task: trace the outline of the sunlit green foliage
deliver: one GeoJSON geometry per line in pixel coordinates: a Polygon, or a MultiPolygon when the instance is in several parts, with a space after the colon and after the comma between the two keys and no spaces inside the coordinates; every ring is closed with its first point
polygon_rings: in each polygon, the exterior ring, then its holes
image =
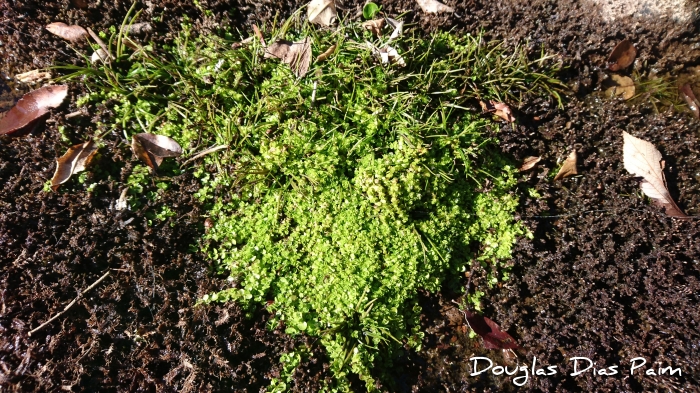
{"type": "MultiPolygon", "coordinates": [[[[206,296],[202,302],[235,301],[250,310],[265,306],[272,314],[271,326],[282,324],[289,334],[302,333],[318,337],[328,353],[339,390],[348,389],[348,372],[358,373],[371,391],[380,372],[372,367],[390,365],[394,351],[404,345],[420,348],[418,290],[437,291],[444,285],[455,284],[472,262],[499,266],[510,257],[512,244],[527,231],[511,217],[518,199],[513,193],[516,170],[487,134],[498,126],[473,111],[473,98],[517,101],[531,95],[544,95],[559,101],[556,68],[544,55],[531,60],[522,48],[510,55],[504,46],[483,42],[482,38],[438,33],[426,39],[408,36],[392,43],[406,59],[407,67],[379,63],[366,42],[381,47],[383,43],[353,23],[334,32],[322,32],[300,22],[290,22],[270,35],[291,40],[312,36],[314,56],[335,44],[339,47],[327,61],[313,64],[307,76],[298,80],[287,65],[263,57],[264,49],[257,39],[232,47],[230,37],[192,37],[186,28],[164,55],[147,48],[120,62],[77,71],[95,91],[86,101],[105,100],[114,112],[113,130],[128,136],[145,130],[177,139],[189,156],[211,145],[225,145],[229,148],[206,157],[192,168],[202,185],[196,196],[207,208],[214,224],[201,240],[201,250],[210,258],[217,272],[231,278],[227,289],[206,296]]],[[[300,362],[299,351],[284,356],[286,376],[300,362]]],[[[272,382],[271,390],[285,390],[285,376],[272,382]]],[[[489,278],[492,283],[504,278],[502,271],[489,278]]],[[[137,185],[141,172],[129,178],[137,185]]]]}

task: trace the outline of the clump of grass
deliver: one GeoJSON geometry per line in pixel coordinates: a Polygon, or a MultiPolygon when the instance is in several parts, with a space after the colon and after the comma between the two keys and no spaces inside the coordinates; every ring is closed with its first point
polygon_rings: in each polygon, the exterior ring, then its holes
{"type": "MultiPolygon", "coordinates": [[[[175,44],[158,53],[149,48],[116,59],[113,63],[79,70],[73,76],[84,76],[93,93],[85,100],[104,101],[115,112],[110,126],[117,135],[148,131],[174,137],[190,155],[208,145],[227,145],[229,149],[205,157],[203,164],[192,168],[203,184],[196,196],[209,208],[213,225],[199,243],[217,271],[231,280],[230,288],[205,296],[202,302],[235,301],[249,309],[266,307],[272,315],[271,326],[283,325],[288,333],[317,336],[329,355],[338,390],[349,389],[347,373],[357,373],[373,391],[382,367],[391,364],[394,351],[402,346],[421,347],[417,291],[437,291],[444,285],[454,284],[471,263],[502,265],[509,258],[512,244],[528,231],[511,218],[518,199],[514,192],[516,170],[508,158],[502,156],[485,130],[498,127],[469,108],[471,99],[522,100],[540,94],[559,101],[556,65],[543,55],[533,60],[520,48],[513,55],[502,45],[484,42],[480,36],[459,37],[440,32],[427,39],[409,37],[395,43],[409,64],[404,68],[379,63],[365,43],[384,44],[353,23],[333,32],[319,31],[295,19],[271,35],[293,41],[311,35],[315,55],[336,44],[338,49],[327,61],[313,64],[306,78],[297,79],[288,66],[265,58],[258,39],[232,50],[232,37],[193,37],[186,27],[175,44]]],[[[283,356],[285,374],[272,382],[271,390],[283,390],[304,349],[283,356]]],[[[493,284],[508,273],[502,271],[489,278],[493,284]]]]}

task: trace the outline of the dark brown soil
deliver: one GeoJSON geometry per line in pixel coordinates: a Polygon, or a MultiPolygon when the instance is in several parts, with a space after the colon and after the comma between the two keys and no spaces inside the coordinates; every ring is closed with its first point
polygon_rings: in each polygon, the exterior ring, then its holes
{"type": "MultiPolygon", "coordinates": [[[[605,77],[602,67],[616,42],[629,37],[640,51],[634,70],[670,75],[671,81],[695,80],[694,68],[700,64],[700,23],[678,26],[660,19],[601,22],[594,8],[577,1],[468,1],[455,5],[456,15],[424,16],[413,0],[380,2],[390,16],[411,10],[405,17],[418,30],[450,29],[462,33],[484,31],[489,38],[505,39],[509,46],[528,41],[531,48],[560,55],[567,68],[562,75],[573,91],[562,111],[545,101],[526,102],[518,111],[518,126],[505,125],[498,135],[503,150],[519,160],[531,155],[544,157],[538,168],[522,175],[522,186],[532,186],[543,198],[524,199],[518,215],[534,233],[534,240],[520,239],[514,253],[511,280],[490,289],[484,282],[484,271],[474,270],[471,287],[485,291],[484,312],[522,345],[516,360],[480,348],[479,339],[467,339],[463,318],[452,302],[459,294],[423,295],[425,341],[423,351],[400,353],[384,389],[400,391],[501,391],[515,388],[511,376],[472,375],[472,356],[487,356],[499,365],[517,365],[558,366],[557,375],[528,377],[527,391],[700,391],[700,220],[673,220],[643,198],[636,180],[622,166],[622,130],[654,143],[665,157],[668,188],[686,214],[700,215],[700,122],[684,111],[670,110],[657,114],[644,100],[634,105],[600,98],[598,91],[605,77]],[[554,183],[548,173],[573,149],[577,149],[579,176],[554,183]],[[589,357],[599,370],[619,364],[617,376],[586,373],[573,377],[570,357],[589,357]],[[644,370],[670,366],[681,369],[682,375],[644,376],[644,370]],[[630,377],[630,360],[642,356],[648,363],[630,377]]],[[[156,205],[145,199],[140,211],[118,211],[113,208],[133,161],[130,157],[100,158],[104,173],[92,175],[99,184],[94,193],[74,192],[68,186],[56,193],[42,192],[44,182],[51,177],[62,145],[57,126],[91,129],[91,119],[64,119],[74,108],[74,98],[53,113],[45,128],[23,138],[0,141],[0,391],[259,391],[277,374],[279,354],[305,342],[313,349],[312,357],[296,370],[293,391],[317,391],[330,376],[324,355],[316,342],[266,329],[267,314],[263,311],[248,316],[236,305],[195,307],[196,299],[227,284],[210,273],[205,259],[191,248],[203,230],[203,212],[191,196],[198,183],[188,174],[173,176],[171,188],[158,203],[170,206],[178,215],[148,226],[145,214],[156,205]],[[109,270],[110,276],[53,323],[31,336],[27,333],[63,309],[77,294],[109,270]]],[[[47,65],[78,61],[69,47],[42,28],[55,20],[101,30],[120,23],[130,4],[126,2],[90,2],[81,10],[82,0],[44,2],[13,0],[0,3],[0,110],[6,110],[27,88],[4,78],[47,65]]],[[[201,33],[229,24],[248,32],[252,23],[270,23],[277,12],[283,18],[303,4],[283,1],[200,1],[202,8],[215,11],[208,18],[188,1],[144,1],[142,21],[161,16],[150,39],[163,44],[173,37],[186,14],[201,33]]],[[[361,4],[346,1],[341,12],[353,18],[361,4]]],[[[103,108],[90,108],[97,121],[103,108]]]]}

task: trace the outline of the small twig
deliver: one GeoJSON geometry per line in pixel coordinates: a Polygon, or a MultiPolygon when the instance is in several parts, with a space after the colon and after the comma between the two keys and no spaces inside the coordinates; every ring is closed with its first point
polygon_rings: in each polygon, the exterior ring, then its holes
{"type": "Polygon", "coordinates": [[[79,292],[75,299],[71,302],[60,312],[55,315],[47,321],[42,324],[38,327],[32,330],[27,335],[30,336],[43,328],[58,318],[66,312],[87,292],[88,292],[95,287],[102,281],[111,273],[107,272],[96,281],[84,290],[79,292]]]}
{"type": "Polygon", "coordinates": [[[106,54],[109,60],[115,59],[114,58],[109,51],[108,47],[107,46],[92,29],[88,27],[87,30],[89,34],[106,54]]]}
{"type": "Polygon", "coordinates": [[[183,166],[190,162],[195,160],[205,155],[224,149],[228,147],[228,145],[220,145],[216,146],[213,146],[204,150],[192,157],[191,157],[181,164],[181,166],[183,166]]]}

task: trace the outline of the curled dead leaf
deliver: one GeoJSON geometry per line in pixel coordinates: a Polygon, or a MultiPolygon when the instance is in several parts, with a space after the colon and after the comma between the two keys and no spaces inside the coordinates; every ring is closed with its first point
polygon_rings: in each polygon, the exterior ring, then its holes
{"type": "Polygon", "coordinates": [[[537,156],[538,157],[532,156],[527,156],[523,161],[519,169],[520,172],[526,171],[533,168],[537,163],[541,161],[541,157],[537,156]]]}
{"type": "Polygon", "coordinates": [[[51,187],[53,191],[57,190],[61,184],[65,183],[72,175],[81,172],[86,169],[98,149],[98,145],[93,141],[90,141],[72,146],[68,150],[64,155],[57,159],[57,166],[53,177],[51,181],[51,187]]]}
{"type": "Polygon", "coordinates": [[[156,171],[162,162],[164,157],[176,157],[182,154],[182,149],[178,143],[171,138],[166,136],[147,133],[140,133],[132,136],[132,149],[136,156],[149,166],[152,170],[156,171]]]}
{"type": "Polygon", "coordinates": [[[464,313],[470,328],[477,334],[483,338],[484,342],[484,348],[489,349],[518,349],[519,346],[513,337],[500,329],[499,325],[490,319],[467,310],[464,313]]]}
{"type": "Polygon", "coordinates": [[[636,57],[637,51],[631,41],[626,39],[619,43],[618,43],[611,53],[608,60],[608,69],[612,71],[618,71],[626,68],[630,66],[634,61],[636,57]]]}
{"type": "Polygon", "coordinates": [[[393,19],[389,17],[385,17],[390,26],[394,28],[393,32],[390,36],[389,41],[391,41],[401,36],[403,32],[403,27],[404,23],[402,19],[398,21],[393,19]]]}
{"type": "Polygon", "coordinates": [[[555,181],[578,174],[577,167],[577,153],[575,149],[569,155],[558,172],[553,181],[555,181]]]}
{"type": "Polygon", "coordinates": [[[68,25],[62,22],[56,22],[50,24],[46,26],[46,29],[53,34],[59,37],[72,42],[76,42],[86,37],[88,33],[83,27],[76,25],[68,25]]]}
{"type": "Polygon", "coordinates": [[[385,21],[384,19],[373,19],[375,20],[371,20],[363,22],[362,25],[363,28],[370,31],[374,36],[381,36],[382,32],[382,29],[384,25],[385,21]]]}
{"type": "Polygon", "coordinates": [[[416,1],[424,13],[442,13],[444,12],[447,13],[455,12],[453,8],[435,0],[416,0],[416,1]]]}
{"type": "Polygon", "coordinates": [[[635,94],[635,88],[634,81],[629,77],[615,74],[611,74],[609,79],[604,83],[604,87],[608,87],[605,91],[605,95],[610,98],[616,97],[620,97],[626,100],[631,99],[635,94]]]}
{"type": "Polygon", "coordinates": [[[394,64],[400,67],[406,66],[406,62],[396,49],[392,47],[387,45],[380,49],[371,43],[366,42],[367,47],[371,50],[373,55],[384,65],[390,64],[394,64]]]}
{"type": "Polygon", "coordinates": [[[488,102],[483,101],[479,101],[483,111],[488,113],[492,113],[504,120],[511,123],[515,121],[512,111],[508,105],[504,103],[495,101],[490,99],[488,102]]]}
{"type": "Polygon", "coordinates": [[[330,57],[335,51],[337,47],[337,44],[334,44],[316,58],[316,62],[319,62],[324,61],[330,57]]]}
{"type": "Polygon", "coordinates": [[[335,0],[310,0],[312,1],[308,4],[307,13],[308,20],[313,23],[319,24],[323,26],[331,26],[337,18],[337,13],[335,5],[335,0]]]}
{"type": "Polygon", "coordinates": [[[46,86],[30,92],[24,95],[6,114],[0,121],[0,135],[15,135],[48,113],[50,108],[55,108],[61,105],[67,96],[69,86],[63,85],[46,86]]]}
{"type": "Polygon", "coordinates": [[[49,72],[37,70],[32,70],[27,72],[15,75],[15,79],[20,82],[30,84],[37,83],[42,81],[51,79],[51,75],[49,72]]]}
{"type": "Polygon", "coordinates": [[[658,205],[665,209],[666,214],[672,217],[679,218],[686,218],[688,217],[676,204],[668,191],[663,170],[663,159],[661,154],[652,143],[635,137],[623,131],[623,161],[625,169],[630,173],[643,179],[640,186],[642,191],[658,205]]]}
{"type": "Polygon", "coordinates": [[[696,118],[700,119],[700,103],[697,99],[692,90],[689,84],[685,84],[679,88],[680,95],[688,105],[690,110],[696,118]]]}
{"type": "Polygon", "coordinates": [[[294,42],[283,40],[279,40],[266,48],[264,57],[267,58],[274,57],[289,65],[295,75],[300,78],[304,76],[308,71],[311,61],[312,52],[311,51],[311,39],[307,37],[302,41],[298,42],[294,42]]]}

